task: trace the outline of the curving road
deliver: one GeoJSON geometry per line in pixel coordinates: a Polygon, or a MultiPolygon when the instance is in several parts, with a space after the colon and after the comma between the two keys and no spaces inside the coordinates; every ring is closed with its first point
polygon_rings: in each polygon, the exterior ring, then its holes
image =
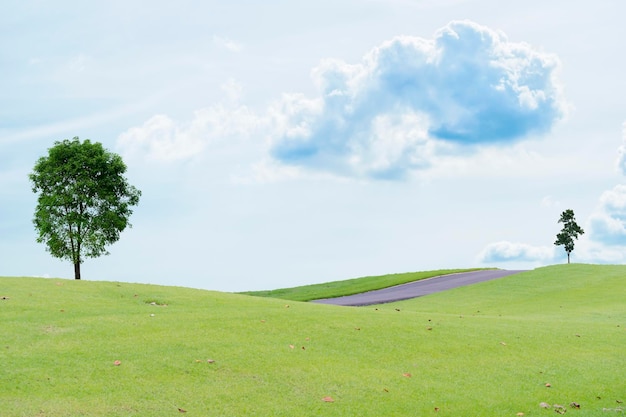
{"type": "Polygon", "coordinates": [[[439,276],[383,289],[353,295],[334,298],[313,300],[312,302],[344,306],[362,306],[392,302],[418,297],[458,287],[472,284],[495,279],[522,272],[524,270],[484,270],[478,271],[439,276]]]}

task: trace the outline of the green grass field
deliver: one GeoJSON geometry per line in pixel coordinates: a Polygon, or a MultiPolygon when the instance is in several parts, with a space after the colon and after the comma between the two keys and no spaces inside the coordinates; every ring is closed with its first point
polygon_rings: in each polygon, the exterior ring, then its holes
{"type": "Polygon", "coordinates": [[[538,405],[542,402],[566,406],[568,415],[587,416],[619,415],[626,412],[626,328],[626,266],[572,265],[549,267],[399,303],[359,308],[341,307],[180,288],[120,283],[27,278],[0,278],[0,319],[2,326],[0,389],[0,416],[160,416],[177,415],[204,416],[515,416],[554,416],[556,408],[544,409],[538,405]]]}
{"type": "Polygon", "coordinates": [[[318,299],[329,298],[351,295],[398,285],[443,275],[481,270],[479,268],[471,269],[448,269],[429,271],[390,274],[379,276],[371,276],[296,287],[286,288],[271,290],[242,292],[242,294],[283,299],[295,301],[309,301],[318,299]]]}

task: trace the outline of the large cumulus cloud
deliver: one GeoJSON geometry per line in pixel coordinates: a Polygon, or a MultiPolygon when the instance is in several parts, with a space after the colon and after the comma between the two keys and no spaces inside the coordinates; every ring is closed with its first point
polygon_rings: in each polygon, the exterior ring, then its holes
{"type": "Polygon", "coordinates": [[[510,42],[505,35],[469,21],[455,21],[440,29],[431,40],[405,36],[395,38],[373,49],[356,65],[337,60],[325,60],[312,72],[321,96],[313,99],[298,95],[285,96],[275,107],[273,113],[280,122],[271,144],[271,156],[282,163],[351,176],[398,178],[410,171],[428,166],[436,156],[448,151],[453,147],[512,142],[530,134],[546,132],[564,113],[564,103],[556,74],[560,63],[555,56],[538,51],[526,44],[510,42]]]}

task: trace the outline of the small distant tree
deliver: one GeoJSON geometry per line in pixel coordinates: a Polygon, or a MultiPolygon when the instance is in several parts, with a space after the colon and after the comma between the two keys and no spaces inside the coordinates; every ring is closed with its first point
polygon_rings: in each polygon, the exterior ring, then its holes
{"type": "Polygon", "coordinates": [[[104,254],[108,255],[105,246],[116,242],[125,228],[131,226],[128,220],[132,212],[131,207],[138,204],[141,192],[129,183],[123,175],[127,168],[119,155],[109,152],[99,143],[92,143],[88,140],[81,142],[77,136],[71,140],[57,141],[48,151],[48,155],[39,159],[29,177],[31,181],[33,193],[38,193],[38,203],[36,207],[33,221],[38,234],[37,242],[47,244],[47,250],[55,257],[69,260],[74,264],[75,279],[81,279],[80,266],[85,257],[97,257],[104,254]]]}
{"type": "Polygon", "coordinates": [[[555,243],[554,244],[558,246],[564,246],[568,259],[568,265],[570,262],[570,254],[574,249],[574,240],[577,240],[579,235],[584,234],[584,230],[577,224],[575,220],[574,211],[570,209],[566,209],[561,215],[558,221],[559,223],[563,223],[563,229],[557,234],[555,243]]]}

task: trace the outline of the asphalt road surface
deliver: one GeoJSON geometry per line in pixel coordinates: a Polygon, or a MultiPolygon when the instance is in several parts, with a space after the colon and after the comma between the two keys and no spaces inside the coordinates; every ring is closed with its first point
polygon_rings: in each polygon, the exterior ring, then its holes
{"type": "Polygon", "coordinates": [[[495,279],[522,272],[522,270],[484,270],[478,271],[439,276],[383,289],[348,296],[326,299],[313,300],[312,302],[344,306],[362,306],[385,303],[414,298],[458,287],[472,284],[495,279]]]}

